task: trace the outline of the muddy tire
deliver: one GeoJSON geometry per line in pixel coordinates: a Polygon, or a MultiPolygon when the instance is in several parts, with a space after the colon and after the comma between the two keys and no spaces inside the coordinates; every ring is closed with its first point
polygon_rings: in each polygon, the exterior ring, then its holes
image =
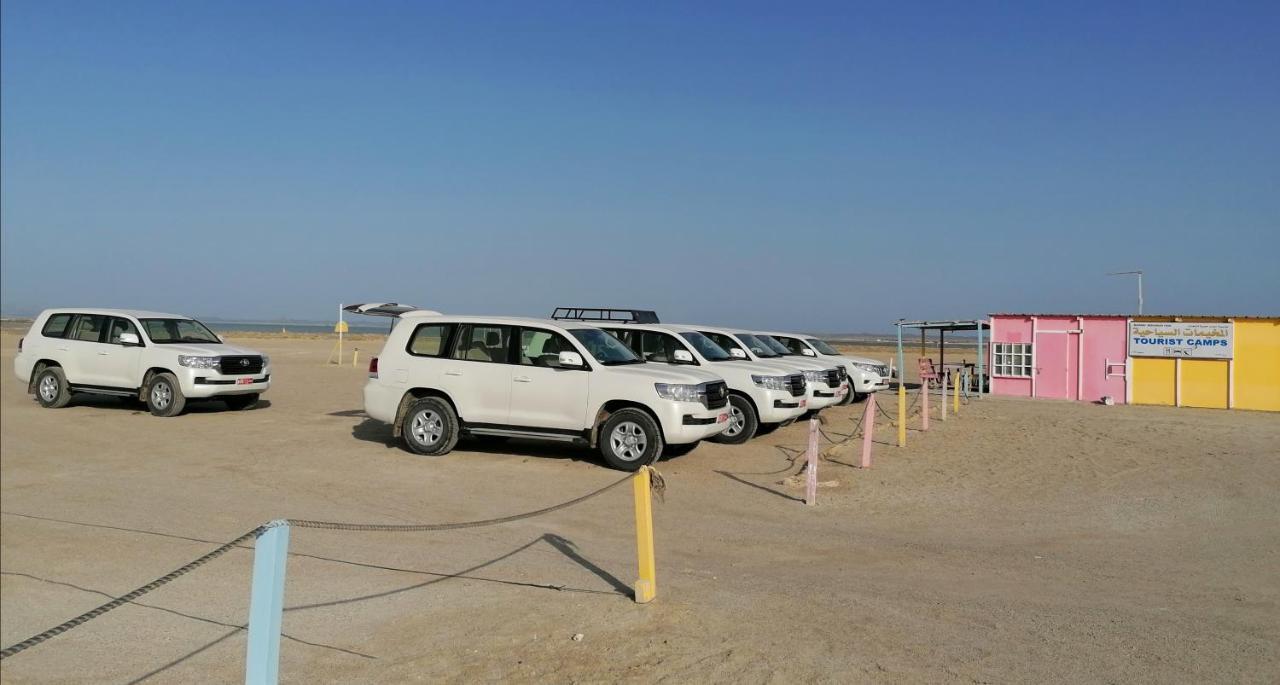
{"type": "Polygon", "coordinates": [[[35,387],[37,400],[44,408],[62,408],[69,402],[71,395],[64,373],[60,367],[50,366],[41,370],[36,379],[35,387]]]}
{"type": "Polygon", "coordinates": [[[637,471],[641,467],[656,462],[663,452],[664,446],[660,428],[654,419],[643,410],[632,408],[625,408],[613,413],[605,422],[599,432],[598,443],[599,449],[607,464],[612,468],[625,471],[637,471]]]}
{"type": "Polygon", "coordinates": [[[731,394],[729,398],[729,426],[722,432],[710,438],[717,443],[726,444],[742,444],[754,437],[759,429],[759,421],[755,410],[751,403],[746,397],[736,394],[731,394]]]}
{"type": "Polygon", "coordinates": [[[185,406],[185,399],[175,375],[167,372],[155,374],[150,378],[145,389],[144,397],[148,408],[151,414],[158,417],[172,417],[181,414],[185,406]]]}
{"type": "Polygon", "coordinates": [[[406,411],[401,424],[401,438],[406,448],[413,453],[429,456],[440,456],[448,453],[455,447],[459,439],[460,433],[458,418],[449,403],[437,397],[428,397],[415,401],[406,411]]]}

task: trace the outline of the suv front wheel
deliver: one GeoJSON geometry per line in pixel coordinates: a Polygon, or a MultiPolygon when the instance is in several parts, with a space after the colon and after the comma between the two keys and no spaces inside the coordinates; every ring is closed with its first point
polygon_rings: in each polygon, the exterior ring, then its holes
{"type": "Polygon", "coordinates": [[[458,441],[459,433],[458,419],[451,406],[444,400],[434,397],[427,397],[416,401],[410,406],[401,423],[402,438],[407,448],[414,453],[432,456],[437,456],[445,454],[452,450],[458,441]]]}
{"type": "Polygon", "coordinates": [[[633,408],[625,408],[613,413],[605,422],[599,433],[598,441],[600,452],[609,466],[615,469],[627,471],[638,471],[641,466],[653,464],[663,452],[663,441],[660,430],[655,420],[644,411],[633,408]]]}
{"type": "Polygon", "coordinates": [[[738,394],[731,394],[729,398],[729,424],[725,431],[712,437],[713,441],[724,444],[741,444],[752,438],[756,434],[760,424],[754,408],[748,399],[738,394]]]}
{"type": "Polygon", "coordinates": [[[185,398],[175,376],[168,372],[153,374],[145,389],[145,399],[149,410],[154,416],[163,417],[171,417],[176,416],[182,412],[185,406],[185,398]]]}

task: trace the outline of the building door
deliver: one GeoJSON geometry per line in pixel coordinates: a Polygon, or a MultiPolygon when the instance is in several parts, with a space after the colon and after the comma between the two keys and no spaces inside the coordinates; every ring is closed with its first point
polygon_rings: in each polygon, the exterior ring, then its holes
{"type": "Polygon", "coordinates": [[[1064,331],[1037,331],[1035,343],[1034,377],[1035,397],[1059,399],[1069,399],[1074,393],[1074,385],[1070,362],[1072,354],[1071,348],[1075,338],[1064,331]]]}

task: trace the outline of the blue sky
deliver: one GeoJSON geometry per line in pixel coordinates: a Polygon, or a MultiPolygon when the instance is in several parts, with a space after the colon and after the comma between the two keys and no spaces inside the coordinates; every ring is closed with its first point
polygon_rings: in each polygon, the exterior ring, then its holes
{"type": "Polygon", "coordinates": [[[1125,312],[1135,308],[1134,283],[1104,272],[1143,268],[1148,312],[1280,313],[1280,5],[1276,3],[750,3],[424,3],[416,2],[120,3],[6,1],[2,8],[1,310],[10,315],[72,304],[155,308],[205,316],[326,319],[339,302],[391,299],[459,313],[545,314],[558,305],[645,307],[671,320],[833,331],[887,331],[896,318],[967,317],[994,311],[1125,312]]]}

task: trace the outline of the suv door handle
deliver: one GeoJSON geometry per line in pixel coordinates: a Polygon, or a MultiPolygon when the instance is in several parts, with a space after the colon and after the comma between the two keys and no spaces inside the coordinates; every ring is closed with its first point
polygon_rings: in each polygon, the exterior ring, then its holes
{"type": "Polygon", "coordinates": [[[462,372],[460,371],[447,371],[446,370],[445,375],[450,376],[462,376],[462,372]]]}
{"type": "Polygon", "coordinates": [[[525,376],[517,376],[513,378],[513,382],[527,383],[532,381],[532,378],[525,376]]]}

